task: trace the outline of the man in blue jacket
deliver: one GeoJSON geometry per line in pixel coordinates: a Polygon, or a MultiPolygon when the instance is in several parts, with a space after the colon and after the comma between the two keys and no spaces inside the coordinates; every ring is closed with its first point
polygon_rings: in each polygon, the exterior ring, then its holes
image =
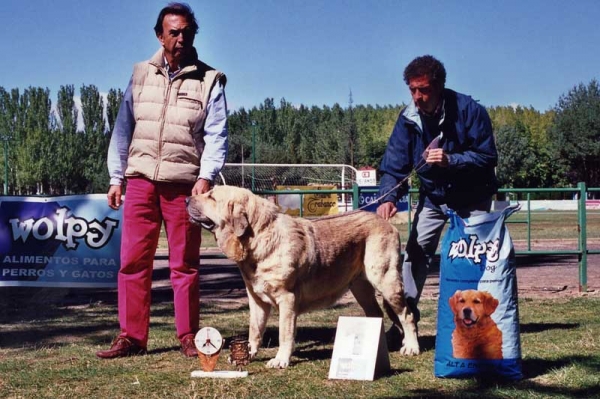
{"type": "Polygon", "coordinates": [[[497,164],[497,153],[490,119],[484,107],[468,96],[445,88],[446,72],[442,63],[428,54],[412,60],[404,71],[404,79],[411,93],[412,102],[401,111],[390,138],[380,168],[381,176],[379,196],[381,204],[376,212],[387,220],[396,213],[396,200],[408,192],[407,180],[414,169],[420,181],[418,206],[414,216],[413,225],[406,247],[403,269],[403,276],[407,300],[418,320],[419,314],[416,307],[424,285],[429,267],[436,251],[442,230],[447,218],[445,211],[451,208],[463,217],[490,211],[492,198],[497,191],[495,168],[497,164]]]}

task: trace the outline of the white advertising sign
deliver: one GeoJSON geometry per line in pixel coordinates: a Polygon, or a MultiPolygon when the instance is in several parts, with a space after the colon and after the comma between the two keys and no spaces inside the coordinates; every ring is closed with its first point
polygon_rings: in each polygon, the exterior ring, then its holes
{"type": "Polygon", "coordinates": [[[370,169],[368,170],[358,170],[357,173],[357,184],[360,186],[375,186],[376,184],[376,170],[374,169],[370,169]]]}

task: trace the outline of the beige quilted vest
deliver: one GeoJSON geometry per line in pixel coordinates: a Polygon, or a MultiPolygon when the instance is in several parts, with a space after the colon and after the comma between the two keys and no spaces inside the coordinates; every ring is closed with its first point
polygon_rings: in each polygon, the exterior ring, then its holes
{"type": "Polygon", "coordinates": [[[200,160],[204,143],[203,138],[207,104],[214,84],[219,80],[225,85],[225,75],[200,61],[185,67],[170,81],[164,66],[163,50],[161,49],[149,60],[135,65],[132,80],[133,107],[135,120],[135,128],[129,149],[128,164],[125,176],[143,176],[154,181],[193,183],[198,179],[200,160]]]}

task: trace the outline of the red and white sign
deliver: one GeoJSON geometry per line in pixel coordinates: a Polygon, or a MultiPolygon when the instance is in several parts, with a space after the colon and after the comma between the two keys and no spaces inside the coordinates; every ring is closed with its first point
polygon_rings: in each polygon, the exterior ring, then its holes
{"type": "Polygon", "coordinates": [[[376,184],[376,169],[361,169],[357,171],[357,184],[360,186],[375,186],[376,184]]]}
{"type": "Polygon", "coordinates": [[[600,200],[586,200],[586,209],[591,210],[596,210],[600,209],[600,200]]]}

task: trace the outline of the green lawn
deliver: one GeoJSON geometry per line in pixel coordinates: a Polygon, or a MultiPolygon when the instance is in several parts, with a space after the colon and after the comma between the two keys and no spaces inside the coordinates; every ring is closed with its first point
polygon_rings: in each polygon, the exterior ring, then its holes
{"type": "MultiPolygon", "coordinates": [[[[147,356],[107,361],[98,360],[93,353],[109,346],[118,328],[115,292],[106,290],[44,289],[3,286],[0,304],[0,398],[194,398],[198,397],[263,398],[283,397],[320,398],[433,397],[542,398],[600,397],[600,296],[553,299],[520,299],[520,309],[524,380],[508,384],[494,379],[438,379],[433,376],[436,301],[423,299],[420,338],[423,353],[417,357],[406,358],[393,351],[390,355],[392,372],[372,382],[327,380],[338,316],[362,316],[361,308],[353,304],[303,315],[299,321],[297,348],[288,370],[269,370],[263,365],[274,354],[277,343],[276,314],[271,317],[265,340],[267,347],[248,367],[250,377],[238,380],[210,380],[190,378],[190,372],[200,368],[197,359],[186,359],[180,355],[173,325],[172,294],[169,289],[154,290],[149,347],[150,352],[147,356]]],[[[237,307],[230,308],[211,301],[201,303],[201,323],[219,328],[227,339],[247,331],[248,310],[244,300],[237,307]]],[[[574,212],[534,212],[532,216],[532,240],[569,240],[577,238],[577,219],[574,212]]],[[[600,238],[600,213],[588,212],[588,238],[600,238]]],[[[526,239],[525,224],[508,224],[514,240],[526,239]]],[[[214,238],[204,231],[202,247],[214,247],[214,238]]],[[[225,361],[227,349],[218,362],[219,369],[232,369],[225,361]]],[[[522,213],[512,216],[511,221],[524,220],[522,213]]],[[[406,224],[399,227],[406,243],[406,224]]],[[[162,235],[159,248],[167,248],[162,235]]]]}
{"type": "MultiPolygon", "coordinates": [[[[183,358],[179,353],[174,331],[171,298],[163,294],[157,296],[153,303],[148,356],[101,361],[94,356],[95,351],[107,347],[118,329],[114,296],[79,295],[74,297],[65,291],[45,289],[46,295],[22,293],[23,299],[12,303],[0,315],[0,397],[5,398],[194,398],[198,397],[257,398],[267,397],[328,398],[427,397],[545,398],[600,397],[600,297],[582,297],[563,299],[520,299],[520,306],[524,380],[509,383],[494,379],[438,379],[433,376],[436,301],[422,300],[421,345],[424,353],[416,357],[402,357],[396,351],[390,354],[392,372],[372,382],[331,380],[327,378],[338,316],[362,316],[361,308],[352,304],[303,315],[299,321],[297,344],[291,367],[285,370],[266,369],[263,364],[274,354],[277,343],[276,314],[271,317],[265,338],[268,348],[259,353],[259,357],[247,367],[250,374],[246,379],[226,380],[192,379],[189,372],[199,369],[198,359],[183,358]]],[[[227,339],[247,330],[248,308],[242,303],[234,309],[219,306],[215,303],[202,303],[202,324],[217,327],[227,339]]],[[[225,360],[229,350],[225,350],[218,363],[218,369],[233,369],[225,360]]]]}

